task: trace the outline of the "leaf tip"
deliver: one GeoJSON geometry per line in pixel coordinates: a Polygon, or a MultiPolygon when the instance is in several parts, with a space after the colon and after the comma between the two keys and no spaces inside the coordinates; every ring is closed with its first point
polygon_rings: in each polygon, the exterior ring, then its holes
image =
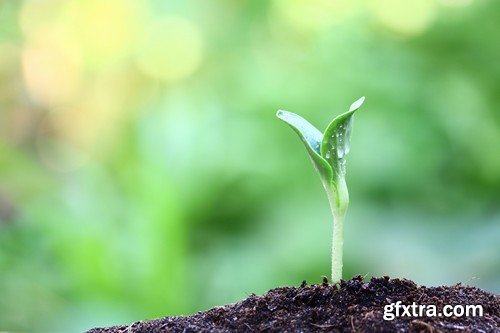
{"type": "Polygon", "coordinates": [[[294,115],[294,114],[288,111],[286,111],[281,109],[276,112],[276,117],[286,122],[290,117],[294,115]]]}
{"type": "Polygon", "coordinates": [[[360,108],[364,102],[365,98],[365,96],[363,96],[357,100],[350,106],[349,111],[354,111],[360,108]]]}

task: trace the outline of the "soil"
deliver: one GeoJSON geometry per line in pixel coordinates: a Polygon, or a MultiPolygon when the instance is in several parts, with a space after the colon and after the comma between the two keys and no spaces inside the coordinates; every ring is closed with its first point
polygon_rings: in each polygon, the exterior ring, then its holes
{"type": "Polygon", "coordinates": [[[413,282],[405,279],[373,278],[365,283],[359,275],[348,281],[343,281],[338,285],[330,285],[325,277],[321,285],[306,285],[305,280],[300,287],[284,287],[273,289],[262,296],[252,295],[240,302],[215,308],[189,316],[167,317],[150,321],[141,321],[128,325],[91,329],[88,333],[148,332],[152,333],[171,332],[351,332],[500,332],[500,297],[477,288],[462,285],[433,287],[418,286],[413,282]],[[406,305],[410,305],[414,302],[419,305],[435,305],[439,314],[444,305],[483,305],[483,317],[429,317],[425,316],[409,317],[397,317],[392,320],[383,320],[384,306],[399,301],[406,305]]]}

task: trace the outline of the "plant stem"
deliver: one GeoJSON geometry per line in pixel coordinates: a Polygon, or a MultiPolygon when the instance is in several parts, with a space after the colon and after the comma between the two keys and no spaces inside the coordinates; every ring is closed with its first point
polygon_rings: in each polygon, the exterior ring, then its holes
{"type": "Polygon", "coordinates": [[[332,258],[331,276],[333,284],[339,283],[342,278],[343,260],[343,241],[344,243],[343,231],[345,218],[349,201],[347,186],[343,177],[338,177],[336,184],[330,185],[327,189],[327,193],[333,217],[332,248],[332,258]]]}
{"type": "Polygon", "coordinates": [[[331,276],[333,284],[339,283],[342,278],[343,260],[343,227],[345,216],[345,214],[334,214],[333,228],[332,239],[332,257],[331,255],[332,269],[331,276]]]}

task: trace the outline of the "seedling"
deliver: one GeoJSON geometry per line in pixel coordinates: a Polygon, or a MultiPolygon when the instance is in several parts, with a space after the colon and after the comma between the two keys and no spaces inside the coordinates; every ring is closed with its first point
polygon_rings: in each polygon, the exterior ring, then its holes
{"type": "Polygon", "coordinates": [[[350,138],[352,130],[354,112],[359,109],[363,103],[365,98],[361,97],[351,105],[349,111],[337,116],[327,127],[323,134],[307,121],[298,115],[287,111],[281,110],[277,111],[277,117],[287,123],[297,133],[304,144],[311,160],[320,177],[328,198],[333,218],[332,253],[332,283],[339,283],[342,277],[343,259],[343,227],[349,201],[348,191],[345,179],[346,171],[346,156],[349,152],[350,148],[350,138]]]}

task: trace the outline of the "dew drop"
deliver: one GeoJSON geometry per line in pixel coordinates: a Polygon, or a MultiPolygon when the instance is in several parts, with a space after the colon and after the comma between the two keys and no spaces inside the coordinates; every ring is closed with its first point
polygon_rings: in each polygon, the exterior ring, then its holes
{"type": "Polygon", "coordinates": [[[347,140],[344,145],[344,150],[345,154],[348,154],[350,150],[350,140],[347,140]]]}
{"type": "Polygon", "coordinates": [[[350,120],[346,122],[339,125],[336,135],[336,148],[337,156],[339,159],[343,159],[350,149],[350,138],[352,127],[352,120],[350,120]]]}

